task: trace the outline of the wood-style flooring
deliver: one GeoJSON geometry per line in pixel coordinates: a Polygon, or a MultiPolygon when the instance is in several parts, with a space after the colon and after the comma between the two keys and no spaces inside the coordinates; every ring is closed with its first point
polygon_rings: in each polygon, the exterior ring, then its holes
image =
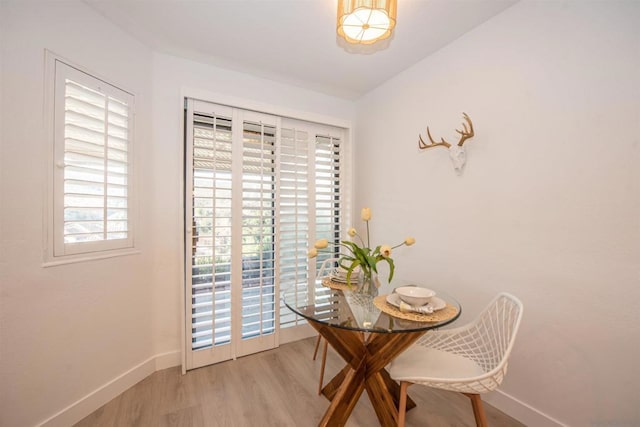
{"type": "MultiPolygon", "coordinates": [[[[75,425],[80,427],[111,426],[228,426],[290,426],[295,427],[316,426],[330,403],[324,397],[317,394],[320,360],[312,361],[315,337],[283,345],[276,349],[194,370],[182,375],[179,366],[156,372],[120,395],[75,425]]],[[[455,393],[430,389],[417,385],[409,387],[409,393],[418,406],[407,413],[407,426],[442,427],[476,426],[469,398],[455,393]]],[[[347,423],[347,427],[371,427],[379,424],[365,391],[347,423]]],[[[519,427],[524,425],[485,403],[485,407],[489,425],[493,427],[519,427]]],[[[339,356],[329,348],[324,381],[329,380],[345,365],[339,356]]]]}

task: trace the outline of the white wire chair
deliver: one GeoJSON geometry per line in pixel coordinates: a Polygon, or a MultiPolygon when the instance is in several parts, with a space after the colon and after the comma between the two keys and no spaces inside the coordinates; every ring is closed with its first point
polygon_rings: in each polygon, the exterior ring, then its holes
{"type": "MultiPolygon", "coordinates": [[[[333,269],[337,264],[339,258],[328,258],[324,260],[319,269],[316,277],[321,279],[329,274],[331,269],[333,269]]],[[[324,339],[322,359],[319,383],[318,394],[320,395],[322,391],[323,382],[328,346],[328,342],[324,339]]],[[[319,347],[320,343],[322,340],[322,336],[318,334],[316,342],[313,356],[313,360],[316,360],[319,347]]]]}
{"type": "Polygon", "coordinates": [[[471,401],[477,427],[485,427],[487,423],[480,394],[495,390],[502,382],[507,371],[507,364],[522,317],[523,307],[521,301],[514,296],[507,293],[499,293],[475,320],[464,326],[453,329],[429,332],[393,361],[390,368],[390,376],[401,383],[398,426],[405,427],[407,387],[412,384],[419,384],[434,388],[455,391],[465,394],[471,401]]]}

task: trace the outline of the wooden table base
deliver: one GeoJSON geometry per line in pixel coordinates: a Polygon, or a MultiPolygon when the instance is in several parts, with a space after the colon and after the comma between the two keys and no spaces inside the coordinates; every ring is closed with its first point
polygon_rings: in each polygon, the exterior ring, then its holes
{"type": "MultiPolygon", "coordinates": [[[[366,341],[361,332],[344,329],[309,320],[309,324],[320,333],[348,364],[323,388],[322,394],[332,402],[318,426],[344,426],[364,390],[366,390],[373,407],[382,426],[396,426],[398,420],[399,386],[383,368],[427,331],[394,333],[370,333],[366,341]]],[[[417,406],[409,397],[407,403],[407,410],[417,406]]]]}

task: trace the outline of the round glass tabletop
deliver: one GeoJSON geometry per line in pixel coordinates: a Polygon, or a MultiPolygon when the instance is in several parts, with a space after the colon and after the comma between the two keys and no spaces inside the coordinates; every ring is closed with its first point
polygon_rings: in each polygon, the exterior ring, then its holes
{"type": "Polygon", "coordinates": [[[394,293],[394,286],[384,285],[379,288],[379,295],[374,302],[374,297],[347,290],[338,290],[325,287],[304,291],[294,289],[284,290],[282,294],[282,299],[285,305],[294,312],[307,319],[340,328],[365,332],[389,333],[422,331],[444,326],[456,320],[461,315],[461,306],[454,298],[435,289],[437,298],[446,303],[451,314],[440,320],[434,315],[435,320],[425,321],[410,320],[405,317],[421,317],[419,316],[404,316],[394,310],[395,295],[389,296],[394,293]]]}

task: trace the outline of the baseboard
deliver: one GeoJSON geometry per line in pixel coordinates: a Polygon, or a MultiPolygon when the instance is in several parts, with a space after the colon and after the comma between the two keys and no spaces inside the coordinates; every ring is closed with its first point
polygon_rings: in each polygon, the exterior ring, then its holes
{"type": "Polygon", "coordinates": [[[317,333],[310,325],[306,324],[307,325],[296,326],[296,327],[280,329],[279,334],[279,345],[297,341],[317,335],[317,333]]]}
{"type": "Polygon", "coordinates": [[[60,426],[61,427],[72,425],[76,423],[117,396],[156,371],[171,367],[180,365],[180,351],[176,352],[168,352],[154,356],[146,360],[65,408],[39,424],[39,426],[54,427],[60,426]]]}
{"type": "Polygon", "coordinates": [[[181,365],[181,351],[174,351],[172,352],[168,352],[160,354],[155,356],[155,371],[157,371],[168,368],[181,365]]]}
{"type": "Polygon", "coordinates": [[[525,403],[510,395],[499,390],[495,391],[482,396],[482,399],[496,408],[515,419],[528,426],[545,427],[567,427],[567,425],[525,403]]]}
{"type": "MultiPolygon", "coordinates": [[[[180,365],[181,353],[177,351],[164,353],[151,357],[50,417],[37,425],[47,427],[62,427],[75,424],[100,407],[156,371],[180,365]]],[[[540,427],[567,427],[567,425],[500,390],[483,395],[483,400],[526,425],[540,427]]],[[[299,331],[288,338],[287,342],[306,336],[311,336],[313,329],[299,331]]]]}

